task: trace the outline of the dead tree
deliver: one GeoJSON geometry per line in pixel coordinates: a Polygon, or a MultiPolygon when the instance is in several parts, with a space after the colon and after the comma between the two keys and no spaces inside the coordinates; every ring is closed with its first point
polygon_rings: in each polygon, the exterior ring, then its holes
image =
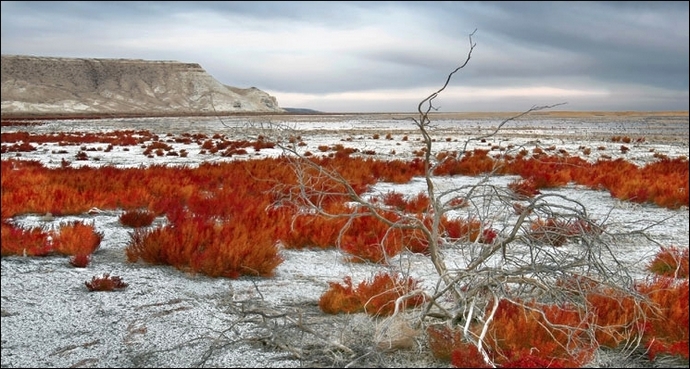
{"type": "MultiPolygon", "coordinates": [[[[421,327],[440,323],[462,329],[466,340],[475,346],[488,365],[495,365],[487,353],[489,328],[500,301],[507,301],[531,309],[525,302],[564,303],[587,309],[584,291],[554,287],[560,282],[579,280],[584,277],[589,283],[606,286],[617,293],[638,300],[643,299],[634,290],[633,279],[625,265],[619,261],[612,247],[615,238],[606,232],[606,224],[591,217],[583,203],[559,194],[543,194],[530,198],[522,198],[503,186],[494,185],[490,180],[498,174],[500,167],[478,176],[472,184],[457,186],[440,184],[434,172],[449,156],[440,159],[434,146],[433,101],[446,89],[453,77],[469,63],[474,49],[473,32],[469,37],[469,50],[463,63],[449,74],[443,86],[420,102],[417,108],[418,116],[410,119],[421,136],[426,190],[430,203],[425,215],[431,222],[423,222],[419,216],[399,211],[396,222],[382,215],[392,209],[361,196],[335,168],[326,168],[305,156],[298,146],[283,142],[282,147],[299,181],[293,188],[280,188],[280,204],[290,203],[302,212],[349,219],[362,213],[327,213],[321,201],[334,194],[324,191],[322,183],[331,183],[345,189],[349,202],[385,223],[392,229],[418,230],[429,246],[428,258],[438,275],[437,287],[431,291],[413,291],[428,296],[424,308],[415,313],[405,315],[417,332],[421,327]],[[443,232],[442,219],[458,211],[480,220],[483,227],[498,226],[496,238],[491,244],[464,239],[451,239],[443,232]],[[450,264],[445,256],[450,250],[465,257],[450,264]],[[548,228],[536,229],[533,225],[544,219],[555,220],[548,228]],[[557,247],[554,242],[573,242],[573,247],[557,247]],[[514,207],[518,200],[523,204],[520,214],[516,214],[514,207]],[[463,198],[462,207],[454,199],[463,198]],[[478,323],[481,329],[469,329],[478,323]]],[[[501,122],[492,132],[467,138],[457,157],[466,153],[471,142],[493,137],[508,123],[536,111],[553,108],[562,104],[533,107],[501,122]]],[[[564,331],[594,336],[591,326],[559,326],[554,328],[564,331]]],[[[288,128],[282,130],[283,134],[300,135],[288,128]]],[[[387,321],[400,318],[395,316],[387,321]]]]}

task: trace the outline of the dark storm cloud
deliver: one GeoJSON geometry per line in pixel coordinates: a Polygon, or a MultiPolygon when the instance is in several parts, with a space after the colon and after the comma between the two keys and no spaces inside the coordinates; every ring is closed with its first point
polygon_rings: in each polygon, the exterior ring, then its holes
{"type": "MultiPolygon", "coordinates": [[[[563,63],[563,68],[556,63],[547,64],[548,68],[541,67],[540,60],[531,60],[532,68],[525,65],[511,70],[510,65],[494,60],[479,68],[491,75],[504,76],[519,72],[529,77],[570,74],[575,75],[586,75],[593,78],[617,82],[632,82],[682,90],[688,90],[688,2],[501,2],[476,4],[472,17],[482,34],[486,34],[497,43],[515,47],[515,54],[506,54],[504,58],[530,62],[522,56],[532,50],[546,50],[563,63]],[[569,58],[581,59],[581,65],[573,65],[568,62],[569,58]]],[[[445,4],[446,8],[438,14],[456,14],[462,10],[461,4],[445,4]]],[[[441,31],[458,30],[448,26],[444,26],[441,31]]],[[[453,22],[439,22],[451,26],[453,22]]]]}
{"type": "Polygon", "coordinates": [[[256,86],[277,95],[279,101],[306,102],[327,106],[368,107],[375,103],[407,110],[418,94],[424,96],[444,82],[447,74],[465,60],[469,49],[468,35],[476,29],[472,39],[476,44],[470,63],[454,80],[458,99],[468,100],[478,95],[485,96],[473,106],[505,105],[508,98],[519,111],[523,102],[552,103],[544,99],[568,100],[572,109],[632,110],[642,108],[688,110],[688,2],[241,2],[201,2],[2,2],[2,53],[53,56],[135,58],[197,62],[222,83],[240,87],[256,86]]]}

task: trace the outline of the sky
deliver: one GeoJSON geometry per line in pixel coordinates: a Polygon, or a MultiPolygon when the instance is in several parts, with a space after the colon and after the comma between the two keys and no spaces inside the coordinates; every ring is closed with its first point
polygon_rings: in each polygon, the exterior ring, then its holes
{"type": "Polygon", "coordinates": [[[178,61],[198,64],[221,83],[240,88],[256,87],[274,96],[281,107],[305,108],[328,112],[416,112],[420,102],[444,86],[450,73],[465,62],[474,44],[468,64],[453,75],[446,89],[434,100],[434,108],[441,112],[479,112],[524,111],[535,106],[562,104],[557,110],[588,111],[649,111],[689,109],[689,2],[374,2],[265,2],[261,1],[233,2],[102,2],[24,2],[1,1],[1,54],[87,58],[117,58],[178,61]]]}

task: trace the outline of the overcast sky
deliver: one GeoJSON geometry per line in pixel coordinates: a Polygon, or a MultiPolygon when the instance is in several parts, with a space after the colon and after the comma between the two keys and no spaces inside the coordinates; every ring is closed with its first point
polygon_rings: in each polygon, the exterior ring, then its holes
{"type": "Polygon", "coordinates": [[[522,111],[536,105],[568,103],[557,110],[689,110],[689,2],[310,2],[102,2],[1,2],[1,54],[90,58],[128,58],[198,63],[221,83],[241,88],[256,87],[276,97],[280,106],[308,108],[329,112],[415,112],[420,101],[443,86],[449,73],[464,62],[470,49],[469,35],[476,29],[472,40],[476,45],[466,67],[454,75],[447,90],[435,100],[439,111],[522,111]]]}

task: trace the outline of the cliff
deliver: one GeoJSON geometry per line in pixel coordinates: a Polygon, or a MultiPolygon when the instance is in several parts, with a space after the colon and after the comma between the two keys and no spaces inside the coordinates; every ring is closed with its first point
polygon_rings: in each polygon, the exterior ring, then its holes
{"type": "Polygon", "coordinates": [[[254,87],[243,89],[224,85],[207,73],[199,64],[170,61],[152,61],[133,59],[98,59],[43,57],[11,55],[1,55],[1,111],[3,117],[18,116],[89,116],[106,115],[110,116],[149,115],[197,115],[243,113],[285,113],[274,97],[254,87]]]}

